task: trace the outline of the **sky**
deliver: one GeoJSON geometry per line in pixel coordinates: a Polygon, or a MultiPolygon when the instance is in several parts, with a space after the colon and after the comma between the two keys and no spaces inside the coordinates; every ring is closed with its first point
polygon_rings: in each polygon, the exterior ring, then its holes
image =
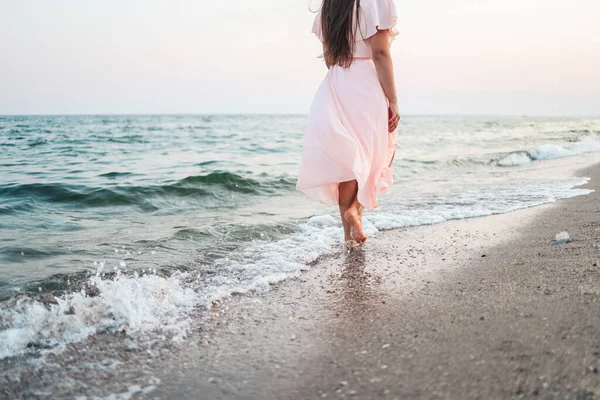
{"type": "MultiPolygon", "coordinates": [[[[285,113],[307,113],[315,91],[327,72],[320,56],[321,44],[310,32],[314,16],[309,9],[320,6],[317,0],[0,0],[0,114],[117,114],[188,113],[194,114],[285,113]]],[[[600,0],[397,0],[400,34],[392,48],[401,113],[406,114],[563,115],[600,115],[600,0]]]]}

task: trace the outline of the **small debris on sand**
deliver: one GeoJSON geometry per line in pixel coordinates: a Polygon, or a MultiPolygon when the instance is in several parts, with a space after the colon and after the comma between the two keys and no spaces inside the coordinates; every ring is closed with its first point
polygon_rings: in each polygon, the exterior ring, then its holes
{"type": "Polygon", "coordinates": [[[568,232],[564,231],[565,232],[561,232],[556,235],[554,240],[550,243],[557,245],[555,244],[565,244],[570,242],[571,240],[570,236],[568,232]]]}

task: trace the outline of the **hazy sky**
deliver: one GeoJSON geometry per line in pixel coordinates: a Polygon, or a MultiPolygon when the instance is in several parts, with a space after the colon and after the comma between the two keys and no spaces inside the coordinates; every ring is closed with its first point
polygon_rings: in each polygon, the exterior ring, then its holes
{"type": "MultiPolygon", "coordinates": [[[[320,43],[310,32],[314,15],[309,12],[309,0],[0,0],[0,114],[149,113],[305,113],[326,69],[319,59],[320,43]]],[[[394,44],[393,51],[401,109],[404,114],[485,114],[600,115],[600,0],[397,0],[400,34],[394,44]]]]}

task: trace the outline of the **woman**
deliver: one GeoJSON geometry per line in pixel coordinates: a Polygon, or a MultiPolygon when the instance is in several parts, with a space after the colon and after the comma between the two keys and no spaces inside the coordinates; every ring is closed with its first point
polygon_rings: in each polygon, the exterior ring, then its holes
{"type": "Polygon", "coordinates": [[[391,165],[397,144],[395,132],[400,118],[398,108],[390,46],[392,40],[397,34],[394,28],[397,20],[396,8],[392,0],[323,0],[323,5],[315,19],[313,31],[323,44],[323,56],[329,72],[315,95],[308,119],[297,188],[311,197],[329,205],[338,204],[344,228],[346,244],[351,247],[361,246],[367,239],[362,227],[362,208],[373,209],[378,206],[378,195],[387,191],[392,183],[391,165]]]}

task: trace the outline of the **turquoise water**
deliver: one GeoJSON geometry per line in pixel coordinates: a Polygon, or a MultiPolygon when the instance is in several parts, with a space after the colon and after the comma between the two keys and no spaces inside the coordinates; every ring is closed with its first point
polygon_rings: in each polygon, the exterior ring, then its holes
{"type": "MultiPolygon", "coordinates": [[[[305,116],[62,116],[0,117],[0,299],[24,299],[21,307],[5,304],[0,323],[0,337],[5,343],[26,332],[28,340],[66,341],[85,336],[81,327],[96,326],[94,321],[63,321],[59,311],[34,324],[28,316],[40,295],[49,292],[115,321],[102,329],[118,326],[140,310],[117,312],[117,304],[132,282],[143,292],[136,294],[141,301],[156,302],[156,288],[167,284],[181,296],[171,302],[167,313],[163,302],[147,312],[147,323],[139,329],[155,329],[191,307],[205,306],[216,299],[232,294],[266,290],[270,282],[293,276],[319,256],[339,252],[341,232],[335,209],[316,204],[294,190],[301,148],[305,116]],[[95,285],[103,288],[102,307],[72,297],[94,278],[95,285]],[[73,326],[67,333],[52,330],[51,317],[73,326]],[[107,287],[119,275],[121,287],[107,287]],[[185,275],[185,281],[171,281],[185,275]]],[[[600,118],[408,117],[400,124],[400,146],[394,166],[395,184],[376,212],[368,213],[366,223],[369,232],[511,211],[585,193],[575,187],[586,181],[559,172],[600,151],[600,118]],[[560,171],[553,167],[557,159],[562,159],[560,171]]],[[[24,345],[13,343],[0,348],[0,357],[20,353],[24,345]]]]}
{"type": "MultiPolygon", "coordinates": [[[[2,151],[0,193],[0,298],[11,294],[6,287],[35,285],[54,275],[87,270],[93,260],[112,258],[114,250],[126,245],[130,253],[160,248],[172,253],[183,264],[190,261],[201,262],[225,255],[240,242],[251,240],[255,232],[244,222],[245,216],[239,209],[267,197],[280,197],[294,191],[295,158],[286,159],[300,147],[301,117],[148,117],[0,117],[0,147],[2,151]]],[[[171,264],[173,260],[152,258],[146,263],[159,267],[171,264]]]]}

